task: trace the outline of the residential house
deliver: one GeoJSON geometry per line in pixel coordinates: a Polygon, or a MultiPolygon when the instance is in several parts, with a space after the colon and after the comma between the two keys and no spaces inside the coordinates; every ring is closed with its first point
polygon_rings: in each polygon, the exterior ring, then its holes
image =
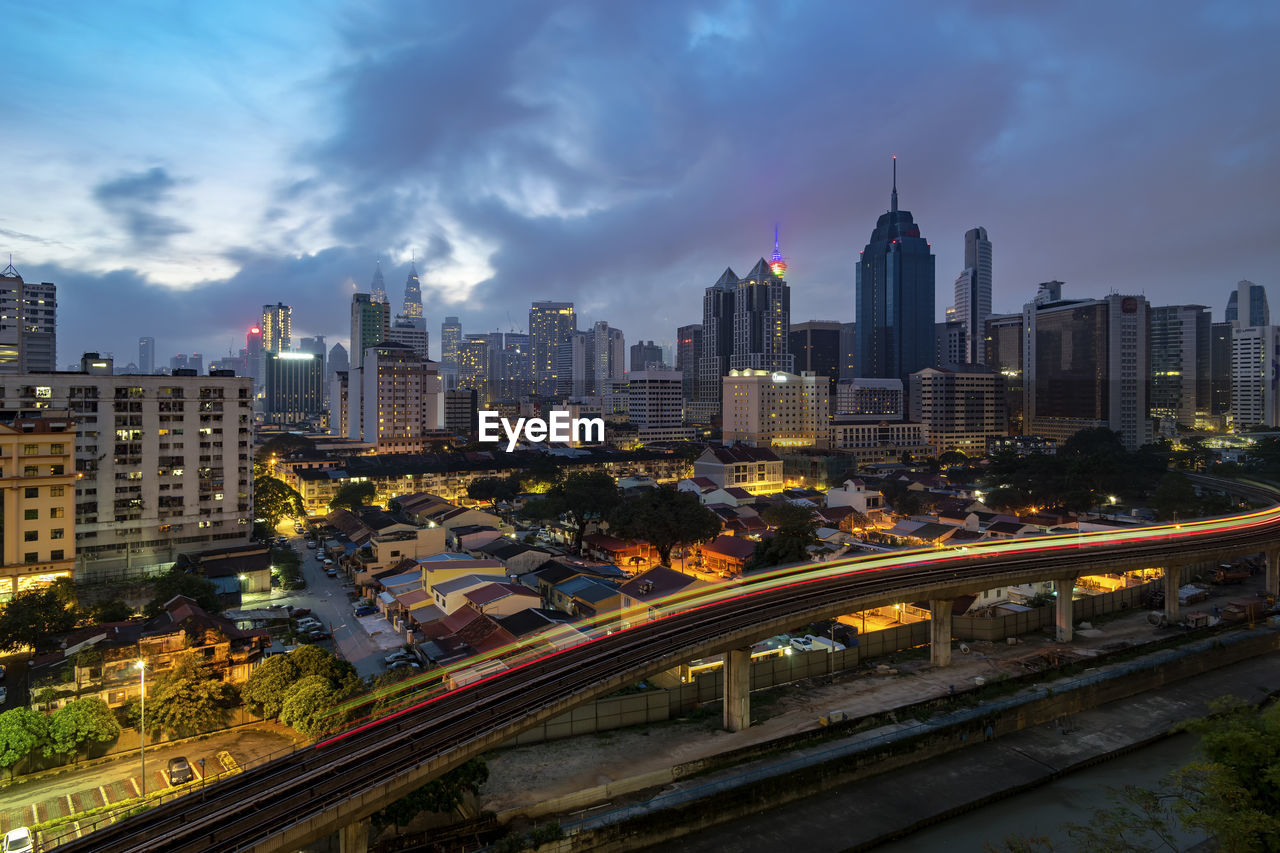
{"type": "Polygon", "coordinates": [[[756,542],[731,535],[720,535],[713,542],[701,545],[703,569],[716,573],[723,577],[735,577],[741,575],[747,563],[754,553],[756,542]]]}
{"type": "Polygon", "coordinates": [[[510,616],[523,610],[538,609],[542,602],[537,593],[521,585],[509,583],[491,583],[486,585],[471,589],[464,593],[464,597],[470,606],[479,612],[493,617],[510,616]]]}
{"type": "Polygon", "coordinates": [[[467,603],[466,593],[476,588],[495,583],[505,583],[508,579],[502,575],[494,575],[469,574],[433,584],[431,591],[436,606],[448,614],[452,614],[467,603]]]}
{"type": "Polygon", "coordinates": [[[623,622],[636,623],[657,616],[657,605],[677,593],[690,592],[709,585],[704,582],[662,565],[658,565],[644,572],[621,586],[620,591],[622,599],[623,622]]]}
{"type": "Polygon", "coordinates": [[[729,446],[709,446],[694,463],[694,477],[710,480],[717,488],[740,487],[752,493],[767,494],[780,491],[784,486],[783,462],[769,447],[753,447],[743,444],[734,444],[729,446]]]}

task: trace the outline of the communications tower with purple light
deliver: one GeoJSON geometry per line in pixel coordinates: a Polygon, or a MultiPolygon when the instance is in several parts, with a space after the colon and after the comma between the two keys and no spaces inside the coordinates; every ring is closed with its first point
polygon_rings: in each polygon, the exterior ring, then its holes
{"type": "Polygon", "coordinates": [[[770,267],[774,275],[781,279],[785,279],[787,269],[787,265],[783,256],[780,251],[779,238],[779,229],[777,224],[775,224],[775,233],[774,248],[771,256],[770,267]]]}

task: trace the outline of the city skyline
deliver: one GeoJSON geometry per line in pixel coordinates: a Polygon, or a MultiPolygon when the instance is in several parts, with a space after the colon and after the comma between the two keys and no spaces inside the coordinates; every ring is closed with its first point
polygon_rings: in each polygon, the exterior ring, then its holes
{"type": "Polygon", "coordinates": [[[157,361],[184,350],[216,358],[240,341],[265,300],[295,305],[297,333],[344,341],[351,292],[366,290],[378,258],[394,281],[418,254],[427,329],[455,314],[469,330],[521,328],[518,319],[533,300],[573,301],[585,325],[604,319],[636,339],[672,343],[676,327],[698,321],[700,295],[728,263],[768,254],[771,228],[779,222],[790,265],[794,321],[853,318],[853,272],[857,249],[884,208],[891,153],[899,156],[901,191],[926,229],[938,264],[935,316],[951,301],[948,284],[963,267],[964,231],[982,225],[998,245],[993,311],[1015,312],[1044,280],[1064,280],[1076,294],[1140,293],[1154,305],[1208,303],[1218,320],[1236,280],[1249,279],[1270,289],[1280,252],[1265,239],[1280,223],[1264,189],[1274,183],[1277,120],[1253,107],[1280,64],[1266,49],[1280,25],[1275,10],[1223,7],[1155,25],[1137,9],[1115,9],[1106,34],[1073,11],[953,10],[916,21],[914,39],[882,44],[871,12],[823,4],[774,14],[729,6],[658,5],[644,28],[626,12],[565,5],[515,7],[503,25],[483,24],[460,5],[440,4],[420,37],[404,31],[397,7],[282,7],[192,11],[182,19],[132,10],[107,16],[92,7],[14,10],[14,58],[0,102],[16,128],[9,192],[20,201],[0,221],[0,235],[25,279],[59,284],[62,366],[75,360],[70,341],[131,361],[139,336],[157,336],[157,361]],[[777,60],[747,69],[725,58],[763,36],[777,60]],[[93,58],[109,48],[131,101],[98,79],[93,58]],[[452,70],[431,105],[402,97],[443,66],[452,70]],[[732,132],[748,110],[768,111],[778,132],[762,136],[732,132]],[[1229,270],[1197,247],[1227,240],[1236,248],[1229,270]],[[868,133],[860,117],[869,109],[897,117],[868,133]],[[892,88],[878,80],[890,58],[903,71],[892,88]],[[661,51],[673,62],[654,74],[646,57],[661,51]],[[913,92],[910,110],[898,104],[896,90],[913,92]],[[1103,230],[1102,222],[1126,222],[1123,234],[1103,230]],[[1209,62],[1184,67],[1192,48],[1209,62]],[[182,329],[181,343],[164,340],[165,329],[182,329]],[[611,48],[623,32],[634,51],[611,48]]]}

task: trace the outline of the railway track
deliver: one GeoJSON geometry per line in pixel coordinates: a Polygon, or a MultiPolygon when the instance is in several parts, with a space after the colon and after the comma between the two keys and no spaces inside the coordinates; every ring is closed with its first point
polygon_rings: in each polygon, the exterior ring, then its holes
{"type": "MultiPolygon", "coordinates": [[[[1113,540],[1083,536],[1047,537],[1004,549],[998,544],[907,555],[905,563],[882,557],[794,567],[725,591],[703,604],[696,597],[657,620],[602,636],[439,696],[281,758],[53,848],[61,851],[119,850],[187,853],[271,848],[271,840],[365,792],[387,785],[406,791],[426,781],[423,769],[430,764],[439,773],[486,749],[496,732],[507,738],[553,714],[694,657],[745,645],[772,631],[763,626],[799,624],[905,591],[964,587],[976,589],[1083,573],[1083,566],[1143,559],[1149,566],[1211,557],[1227,549],[1242,553],[1274,548],[1280,540],[1280,507],[1268,511],[1139,531],[1144,534],[1113,540]]],[[[1259,486],[1235,489],[1255,500],[1276,501],[1276,494],[1259,486]]],[[[344,823],[364,815],[346,815],[344,823]]]]}

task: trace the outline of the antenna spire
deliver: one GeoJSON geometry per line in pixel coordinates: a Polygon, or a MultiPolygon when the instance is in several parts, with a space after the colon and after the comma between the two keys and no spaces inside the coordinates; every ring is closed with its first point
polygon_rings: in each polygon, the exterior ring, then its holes
{"type": "Polygon", "coordinates": [[[775,222],[775,233],[774,248],[771,257],[770,267],[774,275],[781,279],[785,279],[787,269],[787,265],[783,256],[780,251],[779,234],[779,226],[775,222]]]}
{"type": "Polygon", "coordinates": [[[898,212],[898,195],[896,185],[896,155],[892,155],[893,179],[891,197],[891,212],[898,212]]]}

